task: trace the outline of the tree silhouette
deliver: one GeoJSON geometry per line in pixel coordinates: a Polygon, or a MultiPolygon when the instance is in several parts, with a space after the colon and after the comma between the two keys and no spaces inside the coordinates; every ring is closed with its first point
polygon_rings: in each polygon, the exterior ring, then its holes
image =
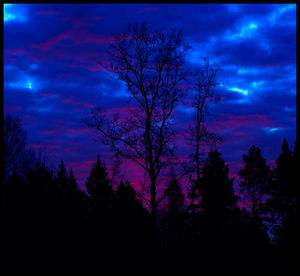
{"type": "Polygon", "coordinates": [[[108,176],[108,173],[100,158],[99,153],[97,156],[97,160],[94,164],[90,173],[87,179],[86,186],[87,192],[90,198],[91,203],[94,209],[98,209],[109,208],[112,203],[113,203],[112,199],[114,196],[113,190],[111,184],[111,180],[108,176]]]}
{"type": "Polygon", "coordinates": [[[57,174],[55,178],[55,182],[58,188],[61,188],[63,190],[67,189],[67,188],[69,185],[69,179],[66,168],[65,167],[63,160],[61,160],[57,174]]]}
{"type": "Polygon", "coordinates": [[[183,212],[184,204],[184,195],[178,181],[175,181],[177,180],[173,178],[170,182],[170,184],[169,184],[172,188],[171,187],[170,191],[167,196],[168,207],[168,211],[170,215],[171,214],[175,216],[183,212]]]}
{"type": "Polygon", "coordinates": [[[4,175],[4,181],[15,171],[19,173],[19,174],[23,174],[27,171],[31,170],[34,166],[36,161],[37,161],[35,157],[34,152],[30,150],[25,148],[26,145],[27,135],[26,131],[22,129],[21,121],[18,117],[14,117],[10,115],[6,115],[4,119],[3,140],[3,147],[4,175]]]}
{"type": "Polygon", "coordinates": [[[7,172],[14,164],[24,148],[26,143],[26,136],[27,136],[25,131],[21,129],[21,123],[20,119],[14,118],[8,115],[4,120],[4,156],[5,172],[7,172]]]}
{"type": "Polygon", "coordinates": [[[116,220],[116,228],[117,230],[114,238],[116,241],[118,252],[115,252],[115,256],[118,256],[123,261],[123,265],[128,265],[130,263],[130,259],[134,258],[137,262],[137,266],[141,266],[141,264],[146,264],[150,257],[150,253],[155,242],[157,242],[151,227],[151,220],[148,211],[144,208],[142,204],[136,197],[137,195],[133,187],[132,187],[128,181],[120,183],[116,191],[116,202],[114,215],[116,220]]]}
{"type": "Polygon", "coordinates": [[[265,208],[266,202],[266,195],[265,190],[268,184],[271,180],[272,174],[270,169],[265,160],[261,155],[261,150],[253,145],[249,148],[248,155],[243,155],[244,168],[240,170],[238,174],[243,180],[240,184],[241,190],[246,192],[246,197],[251,203],[251,207],[250,218],[246,219],[249,223],[249,245],[253,247],[264,247],[268,242],[268,238],[265,232],[266,230],[264,224],[263,224],[261,215],[265,208]]]}
{"type": "Polygon", "coordinates": [[[229,171],[228,165],[226,165],[224,160],[221,158],[221,154],[217,150],[213,151],[213,150],[209,152],[208,157],[205,162],[202,171],[202,176],[200,180],[200,186],[199,186],[201,197],[201,201],[200,206],[208,213],[214,215],[220,215],[224,214],[228,210],[232,210],[237,208],[237,196],[234,195],[233,186],[233,178],[229,179],[228,175],[229,171]]]}
{"type": "Polygon", "coordinates": [[[109,119],[102,113],[96,112],[84,122],[90,127],[96,128],[104,137],[104,143],[111,145],[112,149],[125,159],[131,160],[146,171],[149,177],[150,185],[150,198],[151,212],[154,225],[156,224],[157,210],[160,200],[157,190],[157,180],[162,169],[168,162],[163,162],[163,157],[169,158],[173,149],[169,146],[172,135],[172,114],[176,103],[186,90],[182,85],[186,75],[184,68],[185,61],[184,56],[189,47],[183,43],[182,32],[175,29],[167,33],[160,32],[150,33],[145,23],[140,26],[134,24],[128,28],[128,31],[114,35],[114,42],[108,52],[111,63],[108,69],[113,77],[125,83],[130,97],[134,103],[134,110],[129,115],[124,117],[116,115],[109,119]]]}
{"type": "Polygon", "coordinates": [[[233,178],[230,179],[228,175],[229,169],[218,150],[211,150],[208,154],[208,156],[201,171],[202,175],[200,179],[200,184],[198,187],[201,198],[199,206],[203,209],[202,216],[202,223],[206,224],[202,228],[203,234],[202,238],[207,239],[211,245],[219,248],[226,247],[233,247],[236,243],[239,224],[238,223],[239,216],[237,203],[238,197],[234,195],[233,184],[233,178]]]}
{"type": "Polygon", "coordinates": [[[213,88],[217,86],[216,77],[217,73],[221,70],[219,65],[215,63],[212,64],[207,57],[202,58],[203,62],[203,66],[195,71],[194,76],[195,83],[193,89],[193,98],[191,106],[196,112],[196,118],[195,122],[191,125],[191,143],[194,149],[194,155],[193,157],[195,169],[195,178],[191,180],[192,186],[190,196],[191,200],[187,212],[193,207],[194,201],[197,196],[196,191],[200,183],[201,171],[201,146],[221,141],[221,137],[213,133],[208,132],[207,128],[205,124],[205,118],[208,112],[208,108],[207,101],[213,99],[217,100],[218,98],[214,93],[213,88]]]}
{"type": "Polygon", "coordinates": [[[50,217],[53,210],[50,198],[51,188],[53,183],[52,174],[46,167],[45,164],[37,165],[33,170],[27,172],[27,175],[20,175],[15,172],[9,177],[5,185],[4,208],[5,219],[4,228],[7,232],[5,236],[6,245],[5,246],[8,259],[6,264],[11,270],[15,265],[14,271],[21,267],[25,270],[37,270],[46,265],[49,265],[54,255],[53,247],[56,239],[53,237],[51,229],[55,228],[53,224],[56,218],[51,221],[50,217]],[[18,266],[15,266],[17,262],[18,266]]]}
{"type": "Polygon", "coordinates": [[[97,160],[93,165],[90,174],[87,179],[86,187],[89,198],[88,228],[86,235],[86,241],[88,245],[89,253],[88,257],[90,264],[90,268],[96,268],[101,255],[101,265],[105,266],[111,264],[110,262],[113,258],[113,254],[116,249],[116,240],[114,239],[116,227],[115,221],[114,210],[116,202],[115,194],[112,188],[111,180],[108,176],[106,168],[103,164],[98,153],[97,160]]]}
{"type": "Polygon", "coordinates": [[[296,160],[295,153],[292,153],[289,149],[287,141],[284,138],[281,149],[281,152],[276,161],[276,167],[274,171],[274,179],[267,188],[267,193],[272,197],[268,200],[271,210],[272,214],[276,216],[279,221],[279,225],[275,228],[275,232],[277,232],[277,237],[282,240],[280,242],[286,245],[292,245],[294,242],[296,235],[295,236],[296,226],[296,188],[297,184],[296,169],[296,160]]]}
{"type": "MultiPolygon", "coordinates": [[[[167,212],[159,211],[159,224],[162,235],[158,236],[156,231],[153,231],[151,215],[137,198],[137,194],[129,182],[121,182],[114,192],[107,170],[98,155],[86,183],[87,194],[79,190],[72,169],[68,172],[62,160],[55,176],[45,163],[36,163],[36,167],[22,175],[14,170],[4,184],[4,213],[3,220],[5,261],[5,270],[43,271],[45,267],[52,271],[93,271],[142,269],[150,263],[153,271],[162,265],[168,269],[198,269],[199,260],[203,269],[212,269],[217,263],[223,270],[237,264],[242,267],[259,264],[269,269],[273,267],[286,269],[286,265],[294,265],[295,261],[291,250],[295,249],[296,231],[296,219],[295,196],[296,180],[290,176],[296,173],[295,154],[290,151],[284,139],[281,152],[276,162],[273,182],[263,186],[262,193],[268,192],[271,211],[280,216],[280,226],[278,236],[281,243],[269,245],[258,207],[254,216],[245,210],[240,211],[237,207],[237,199],[233,191],[233,179],[228,178],[228,167],[217,150],[210,152],[202,168],[199,188],[201,212],[196,212],[193,217],[198,223],[190,224],[191,213],[185,212],[184,195],[173,171],[165,199],[168,203],[167,212]],[[286,181],[295,181],[287,185],[286,181]]],[[[242,174],[246,183],[253,181],[257,185],[263,184],[269,173],[265,161],[256,147],[250,147],[249,155],[244,156],[245,166],[242,174]]]]}
{"type": "Polygon", "coordinates": [[[27,247],[21,243],[24,239],[23,232],[25,222],[24,221],[26,213],[25,210],[26,204],[24,204],[25,200],[21,193],[24,191],[24,184],[21,176],[14,171],[7,180],[4,185],[3,216],[3,232],[5,236],[4,243],[5,254],[4,255],[5,266],[8,267],[13,264],[14,261],[20,262],[22,264],[21,258],[22,252],[23,247],[27,247]]]}
{"type": "Polygon", "coordinates": [[[72,168],[69,173],[69,177],[68,181],[69,183],[70,189],[75,190],[77,189],[77,183],[73,173],[73,172],[72,168]]]}
{"type": "Polygon", "coordinates": [[[251,205],[251,214],[252,218],[259,215],[259,209],[265,199],[263,196],[265,195],[264,191],[266,187],[271,179],[271,172],[269,167],[266,163],[266,161],[261,155],[261,150],[253,145],[249,148],[248,155],[243,155],[244,168],[240,170],[238,174],[243,180],[240,185],[243,191],[245,190],[250,199],[251,205]]]}
{"type": "Polygon", "coordinates": [[[55,267],[56,265],[56,252],[55,248],[59,246],[57,240],[60,235],[56,230],[58,225],[57,215],[61,209],[59,211],[56,205],[57,201],[57,193],[54,193],[54,185],[55,187],[53,172],[48,168],[44,162],[37,165],[32,171],[27,174],[26,181],[26,187],[27,193],[26,198],[27,202],[26,206],[30,206],[30,211],[26,211],[32,216],[32,221],[30,227],[30,233],[27,238],[30,242],[30,247],[34,253],[30,262],[32,266],[34,266],[39,269],[43,267],[51,265],[55,267]],[[32,263],[36,262],[36,264],[32,263]]]}
{"type": "Polygon", "coordinates": [[[184,214],[184,195],[182,191],[181,187],[179,183],[176,179],[174,171],[172,166],[171,171],[171,179],[169,183],[169,192],[166,198],[167,200],[167,213],[164,218],[164,239],[167,246],[171,249],[183,247],[185,230],[184,219],[185,219],[184,214]]]}

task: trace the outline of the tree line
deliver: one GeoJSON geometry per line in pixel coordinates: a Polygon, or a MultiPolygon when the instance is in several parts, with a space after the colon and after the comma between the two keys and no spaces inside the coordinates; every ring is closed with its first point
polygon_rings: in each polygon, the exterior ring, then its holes
{"type": "Polygon", "coordinates": [[[274,170],[269,167],[259,148],[253,145],[243,157],[243,167],[238,173],[241,179],[239,186],[240,193],[235,193],[233,187],[233,179],[228,176],[229,168],[218,150],[211,150],[200,170],[199,178],[188,193],[184,193],[180,182],[173,171],[166,198],[167,207],[157,209],[157,222],[154,227],[150,209],[146,208],[129,181],[122,181],[114,189],[108,172],[99,154],[85,183],[86,192],[79,189],[72,170],[67,170],[62,160],[55,174],[46,164],[46,160],[35,157],[34,153],[26,149],[26,134],[22,128],[19,120],[9,116],[5,120],[4,150],[3,221],[4,268],[8,271],[65,271],[145,270],[158,269],[159,265],[167,270],[185,269],[217,269],[224,270],[239,266],[249,269],[254,268],[259,264],[264,265],[266,269],[289,269],[296,263],[292,253],[296,246],[296,145],[292,152],[284,139],[274,170]],[[248,203],[249,208],[238,208],[241,201],[248,203]]]}

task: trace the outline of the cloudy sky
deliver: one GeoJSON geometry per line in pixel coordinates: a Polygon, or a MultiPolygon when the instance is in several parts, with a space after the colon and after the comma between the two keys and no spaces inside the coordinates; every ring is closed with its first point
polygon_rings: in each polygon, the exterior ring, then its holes
{"type": "MultiPolygon", "coordinates": [[[[185,59],[193,66],[200,65],[201,57],[206,56],[221,65],[222,69],[217,78],[220,85],[215,90],[222,99],[217,103],[211,103],[210,116],[206,118],[208,129],[223,136],[223,143],[218,146],[222,156],[229,165],[231,175],[235,176],[242,165],[242,155],[247,153],[249,147],[253,144],[261,148],[262,154],[272,167],[280,151],[281,142],[285,137],[292,149],[296,136],[296,4],[189,4],[185,5],[181,4],[87,4],[5,4],[4,9],[4,112],[19,116],[22,120],[24,129],[28,132],[28,145],[35,150],[47,152],[49,158],[55,167],[62,158],[68,169],[73,168],[75,176],[82,187],[97,153],[100,153],[109,169],[112,164],[112,155],[106,147],[95,141],[95,131],[87,128],[82,124],[81,119],[89,114],[90,110],[98,106],[109,112],[117,113],[126,111],[130,106],[124,85],[109,78],[98,62],[107,60],[105,50],[112,41],[111,33],[122,31],[127,23],[148,23],[151,30],[166,31],[175,26],[182,28],[185,39],[192,47],[185,59]]],[[[122,174],[138,188],[143,179],[143,173],[131,163],[127,162],[122,165],[122,174]]],[[[195,114],[188,108],[179,104],[176,109],[178,126],[186,125],[194,120],[195,114]]],[[[188,149],[184,139],[178,138],[178,145],[188,149]]]]}

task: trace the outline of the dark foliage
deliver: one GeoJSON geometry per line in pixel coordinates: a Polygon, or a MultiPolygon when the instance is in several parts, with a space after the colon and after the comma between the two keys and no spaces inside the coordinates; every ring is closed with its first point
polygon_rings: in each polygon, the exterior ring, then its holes
{"type": "Polygon", "coordinates": [[[246,200],[250,201],[251,205],[250,204],[251,213],[246,216],[245,220],[249,226],[247,235],[249,240],[249,247],[254,248],[263,246],[264,247],[268,245],[268,237],[266,232],[266,228],[262,221],[262,215],[265,209],[266,200],[266,196],[265,189],[269,184],[271,180],[272,174],[270,169],[265,160],[261,155],[261,151],[257,146],[252,145],[249,150],[247,155],[243,155],[244,168],[239,171],[239,175],[243,180],[240,185],[241,186],[241,190],[246,192],[246,200]]]}
{"type": "Polygon", "coordinates": [[[163,227],[163,240],[166,246],[171,250],[175,248],[180,248],[184,247],[185,239],[185,227],[184,200],[184,195],[182,191],[181,187],[178,182],[177,182],[172,169],[171,174],[171,180],[169,186],[170,190],[167,197],[168,206],[167,211],[163,216],[162,229],[163,227]]]}
{"type": "Polygon", "coordinates": [[[204,246],[218,248],[229,248],[237,246],[238,242],[239,224],[239,213],[237,205],[238,197],[234,195],[233,186],[233,180],[228,177],[229,169],[225,162],[221,157],[221,155],[217,150],[209,152],[208,157],[205,162],[202,171],[202,175],[200,179],[199,192],[201,196],[200,206],[203,210],[200,217],[202,221],[201,229],[202,233],[201,241],[204,246]]]}
{"type": "Polygon", "coordinates": [[[244,168],[239,171],[239,175],[243,180],[240,185],[242,191],[246,191],[247,195],[249,195],[248,199],[251,203],[251,213],[252,219],[260,215],[265,199],[265,192],[264,194],[265,189],[271,180],[271,171],[269,167],[266,163],[266,160],[261,156],[261,152],[259,148],[252,145],[248,152],[248,155],[243,155],[244,168]]]}
{"type": "Polygon", "coordinates": [[[208,157],[203,167],[202,172],[202,176],[200,180],[200,186],[199,188],[201,196],[201,201],[200,206],[210,215],[214,216],[219,214],[221,216],[227,211],[233,210],[237,208],[237,196],[234,195],[233,186],[233,179],[229,179],[228,175],[229,169],[224,160],[220,156],[222,155],[217,151],[211,151],[208,155],[208,157]]]}
{"type": "Polygon", "coordinates": [[[269,184],[266,191],[271,197],[268,200],[268,206],[272,216],[272,221],[274,224],[274,233],[276,242],[285,247],[295,247],[296,233],[296,198],[297,188],[296,159],[296,149],[293,153],[289,149],[285,138],[281,148],[281,152],[276,161],[276,166],[274,172],[274,179],[269,184]]]}
{"type": "Polygon", "coordinates": [[[258,147],[252,146],[247,155],[243,155],[244,167],[239,174],[244,180],[241,185],[256,207],[240,210],[237,205],[238,199],[233,192],[233,180],[228,177],[228,167],[218,151],[211,151],[202,168],[200,182],[197,188],[199,207],[187,211],[185,199],[180,184],[175,177],[170,182],[166,198],[168,203],[167,208],[159,211],[157,229],[153,229],[151,214],[137,198],[136,192],[129,182],[122,182],[114,189],[106,169],[99,156],[92,168],[86,183],[87,193],[79,190],[72,170],[68,171],[62,160],[55,175],[44,162],[34,162],[30,169],[21,171],[11,168],[4,179],[3,192],[4,214],[2,222],[3,230],[4,268],[6,272],[79,272],[83,273],[109,271],[176,271],[180,270],[209,271],[233,270],[238,267],[249,270],[255,270],[259,265],[261,270],[289,270],[295,267],[295,256],[292,250],[296,248],[296,154],[291,152],[284,140],[281,152],[277,160],[272,181],[270,175],[270,170],[258,147]],[[268,225],[267,216],[271,220],[276,218],[275,229],[276,238],[272,243],[266,232],[268,225]],[[264,194],[268,196],[265,201],[261,200],[264,194]],[[262,204],[267,208],[261,209],[262,204]]]}

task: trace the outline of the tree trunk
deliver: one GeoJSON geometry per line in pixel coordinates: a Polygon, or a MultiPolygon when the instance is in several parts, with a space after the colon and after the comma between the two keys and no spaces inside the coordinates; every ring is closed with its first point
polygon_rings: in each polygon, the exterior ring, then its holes
{"type": "Polygon", "coordinates": [[[156,229],[157,212],[156,197],[156,182],[153,176],[149,176],[151,177],[151,213],[152,221],[154,229],[156,229]]]}

